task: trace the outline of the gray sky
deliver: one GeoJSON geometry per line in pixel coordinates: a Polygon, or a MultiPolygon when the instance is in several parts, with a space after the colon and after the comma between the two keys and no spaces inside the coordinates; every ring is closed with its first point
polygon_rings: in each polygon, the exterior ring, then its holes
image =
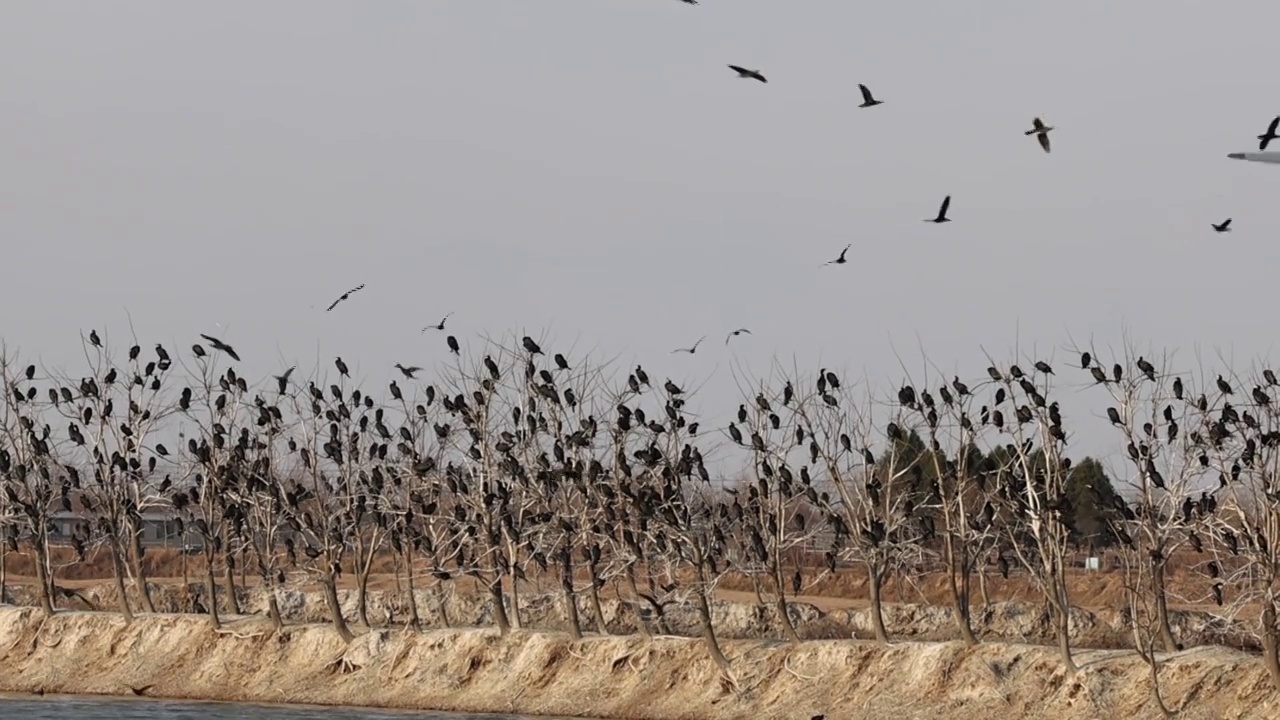
{"type": "MultiPolygon", "coordinates": [[[[475,345],[479,331],[550,330],[549,349],[593,349],[691,385],[710,377],[701,405],[720,414],[737,407],[731,360],[764,372],[775,355],[867,373],[885,389],[902,377],[892,347],[919,373],[919,342],[944,370],[977,379],[986,366],[981,347],[1008,358],[1015,349],[1068,366],[1067,335],[1105,347],[1128,331],[1142,347],[1174,347],[1188,370],[1197,350],[1233,356],[1238,370],[1269,351],[1279,218],[1280,170],[1226,159],[1226,152],[1248,150],[1280,107],[1275,95],[1276,5],[1259,0],[1036,3],[991,0],[980,12],[954,2],[856,4],[841,0],[705,0],[695,8],[673,0],[310,0],[82,3],[11,0],[0,8],[0,229],[7,252],[0,292],[3,338],[30,359],[81,370],[77,331],[97,326],[125,344],[129,312],[143,341],[187,347],[200,331],[221,335],[238,348],[252,376],[341,353],[370,386],[383,386],[394,362],[428,365],[446,357],[443,336],[417,332],[452,309],[451,330],[475,345]],[[1051,156],[1021,133],[1040,112],[1055,128],[1051,156]],[[924,224],[947,193],[954,195],[950,225],[924,224]],[[761,69],[769,84],[735,78],[727,62],[761,69]],[[369,287],[330,314],[322,307],[361,281],[369,287]],[[887,104],[860,111],[859,81],[887,104]],[[723,335],[742,324],[755,331],[726,351],[723,335]],[[667,354],[709,334],[697,356],[667,354]],[[1216,236],[1208,226],[1234,216],[1234,233],[1216,236]],[[850,242],[849,265],[821,268],[850,242]]],[[[1083,452],[1103,449],[1101,423],[1075,418],[1083,452]]],[[[1080,372],[1061,393],[1070,409],[1080,372]]]]}

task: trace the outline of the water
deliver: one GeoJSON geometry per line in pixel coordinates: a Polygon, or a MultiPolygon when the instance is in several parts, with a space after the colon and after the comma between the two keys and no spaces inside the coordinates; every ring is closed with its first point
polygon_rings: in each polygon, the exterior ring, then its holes
{"type": "Polygon", "coordinates": [[[127,698],[72,696],[48,696],[40,697],[0,695],[0,718],[20,718],[24,720],[310,720],[317,718],[328,720],[523,720],[516,716],[442,713],[306,706],[284,706],[156,700],[127,698]]]}

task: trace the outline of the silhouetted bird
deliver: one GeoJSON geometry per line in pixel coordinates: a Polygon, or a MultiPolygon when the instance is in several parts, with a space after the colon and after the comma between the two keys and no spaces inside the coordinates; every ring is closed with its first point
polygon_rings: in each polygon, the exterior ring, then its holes
{"type": "Polygon", "coordinates": [[[671,380],[667,379],[664,384],[664,389],[672,396],[683,394],[683,390],[673,383],[671,380]]]}
{"type": "Polygon", "coordinates": [[[331,304],[326,310],[326,312],[331,311],[340,303],[349,299],[351,295],[366,287],[363,283],[344,293],[331,304]]]}
{"type": "Polygon", "coordinates": [[[345,363],[340,357],[336,357],[335,361],[335,365],[338,370],[342,376],[350,378],[348,367],[345,363]]]}
{"type": "Polygon", "coordinates": [[[1220,375],[1217,378],[1216,384],[1221,393],[1226,394],[1233,394],[1233,391],[1229,383],[1220,375]]]}
{"type": "Polygon", "coordinates": [[[422,332],[429,330],[444,330],[446,322],[453,313],[454,312],[450,312],[444,316],[437,325],[430,325],[423,328],[422,332]]]}
{"type": "Polygon", "coordinates": [[[449,335],[446,339],[446,343],[450,351],[456,355],[460,355],[460,348],[456,337],[449,335]]]}
{"type": "Polygon", "coordinates": [[[741,334],[752,334],[750,330],[746,328],[740,328],[729,333],[726,338],[725,344],[728,345],[731,338],[738,336],[741,334]]]}
{"type": "Polygon", "coordinates": [[[1046,374],[1054,374],[1054,373],[1050,365],[1043,361],[1036,361],[1034,365],[1037,371],[1046,374]]]}
{"type": "Polygon", "coordinates": [[[1050,153],[1050,141],[1047,133],[1054,128],[1045,125],[1039,117],[1033,119],[1033,129],[1024,132],[1025,135],[1036,135],[1039,143],[1046,153],[1050,153]]]}
{"type": "Polygon", "coordinates": [[[225,353],[239,363],[240,358],[233,348],[219,339],[202,333],[200,336],[212,345],[215,349],[225,353]]]}
{"type": "Polygon", "coordinates": [[[1270,142],[1280,136],[1276,134],[1277,129],[1280,124],[1280,115],[1272,120],[1265,133],[1256,137],[1260,140],[1259,151],[1265,150],[1270,142]]]}
{"type": "Polygon", "coordinates": [[[287,391],[289,377],[295,370],[297,366],[292,366],[283,373],[282,375],[274,376],[278,384],[279,393],[283,394],[287,391]]]}
{"type": "Polygon", "coordinates": [[[672,354],[682,352],[692,354],[696,353],[696,350],[706,337],[705,335],[698,340],[698,341],[694,343],[692,347],[686,348],[678,348],[672,351],[671,350],[672,354]]]}
{"type": "Polygon", "coordinates": [[[842,251],[837,259],[828,262],[823,265],[838,264],[843,264],[847,263],[846,256],[847,251],[851,248],[851,244],[848,244],[842,251]]]}
{"type": "Polygon", "coordinates": [[[1081,352],[1081,369],[1087,369],[1091,366],[1092,358],[1089,352],[1081,352]]]}
{"type": "Polygon", "coordinates": [[[417,366],[412,366],[406,367],[399,363],[397,363],[393,366],[400,371],[406,379],[415,379],[415,373],[422,370],[422,368],[417,366]]]}
{"type": "Polygon", "coordinates": [[[1222,222],[1218,224],[1210,224],[1217,233],[1230,232],[1230,225],[1232,221],[1232,218],[1228,218],[1222,222]]]}
{"type": "Polygon", "coordinates": [[[98,335],[95,330],[91,330],[89,334],[89,339],[90,343],[96,347],[102,347],[101,341],[98,335]]]}
{"type": "Polygon", "coordinates": [[[746,79],[755,79],[763,83],[767,83],[767,79],[757,70],[749,70],[740,66],[730,64],[728,67],[738,73],[738,77],[746,79]]]}
{"type": "Polygon", "coordinates": [[[569,370],[570,368],[566,358],[561,353],[557,353],[553,356],[553,360],[558,368],[562,370],[569,370]]]}
{"type": "Polygon", "coordinates": [[[940,223],[951,222],[947,215],[951,201],[951,196],[947,195],[944,199],[939,209],[937,216],[933,218],[927,219],[924,221],[940,224],[940,223]]]}
{"type": "Polygon", "coordinates": [[[543,352],[537,343],[529,336],[524,336],[522,339],[522,345],[525,350],[531,354],[535,355],[538,354],[543,354],[543,352]]]}
{"type": "Polygon", "coordinates": [[[859,84],[859,88],[864,102],[858,107],[863,108],[868,108],[884,103],[881,101],[875,99],[867,86],[863,84],[859,84]]]}

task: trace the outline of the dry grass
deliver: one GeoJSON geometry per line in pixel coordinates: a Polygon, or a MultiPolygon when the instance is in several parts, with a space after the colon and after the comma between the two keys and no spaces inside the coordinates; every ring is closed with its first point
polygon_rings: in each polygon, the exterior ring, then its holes
{"type": "MultiPolygon", "coordinates": [[[[115,614],[62,613],[44,622],[32,609],[0,609],[0,691],[128,694],[127,686],[153,685],[148,694],[164,697],[269,702],[294,702],[662,720],[752,718],[787,720],[825,713],[828,718],[966,719],[987,714],[1007,719],[1052,717],[1064,720],[1123,717],[1135,720],[1160,717],[1150,700],[1148,671],[1132,653],[1099,650],[1081,653],[1082,673],[1066,677],[1050,648],[1007,644],[901,643],[885,646],[855,641],[808,641],[795,646],[765,641],[727,641],[736,686],[722,683],[699,641],[680,638],[591,637],[575,643],[559,633],[515,632],[505,639],[489,630],[371,631],[347,647],[329,627],[293,626],[277,638],[264,621],[247,619],[231,625],[232,633],[214,633],[205,618],[171,615],[145,616],[128,626],[115,614]]],[[[1272,718],[1280,715],[1280,706],[1259,661],[1233,651],[1206,647],[1167,657],[1161,677],[1164,694],[1184,718],[1272,718]]]]}

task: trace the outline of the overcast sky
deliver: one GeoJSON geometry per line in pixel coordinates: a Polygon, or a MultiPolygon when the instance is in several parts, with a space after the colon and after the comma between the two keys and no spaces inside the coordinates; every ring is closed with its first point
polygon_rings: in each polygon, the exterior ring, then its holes
{"type": "MultiPolygon", "coordinates": [[[[763,372],[775,356],[866,374],[885,389],[903,377],[894,350],[918,373],[921,345],[945,372],[982,378],[985,355],[1043,357],[1066,370],[1070,341],[1119,344],[1126,331],[1145,349],[1171,347],[1187,370],[1221,350],[1240,369],[1271,352],[1280,219],[1280,168],[1228,160],[1225,153],[1250,149],[1280,107],[1275,58],[1280,5],[1256,0],[1222,3],[1182,0],[954,3],[851,3],[846,0],[704,0],[698,7],[671,0],[278,0],[58,2],[10,0],[0,7],[0,336],[29,359],[81,370],[78,333],[94,326],[125,344],[130,314],[142,341],[187,347],[201,331],[221,335],[237,348],[251,377],[341,354],[370,387],[384,385],[394,362],[428,365],[445,358],[444,336],[418,330],[454,309],[450,327],[465,344],[484,332],[548,332],[548,349],[594,350],[690,385],[709,379],[700,405],[727,416],[739,401],[729,370],[735,359],[763,372]],[[1022,133],[1038,113],[1055,128],[1050,156],[1022,133]],[[363,282],[368,288],[330,314],[322,309],[345,289],[363,282]],[[867,83],[885,105],[860,110],[857,83],[867,83]],[[952,193],[951,224],[922,223],[952,193]],[[761,69],[769,84],[736,78],[728,63],[761,69]],[[708,334],[697,356],[667,354],[708,334]],[[741,325],[754,331],[725,349],[724,334],[741,325]],[[1230,216],[1235,232],[1216,236],[1208,225],[1230,216]],[[849,264],[820,268],[850,242],[849,264]]],[[[1084,452],[1108,448],[1098,400],[1080,404],[1078,369],[1062,392],[1084,452]]]]}

